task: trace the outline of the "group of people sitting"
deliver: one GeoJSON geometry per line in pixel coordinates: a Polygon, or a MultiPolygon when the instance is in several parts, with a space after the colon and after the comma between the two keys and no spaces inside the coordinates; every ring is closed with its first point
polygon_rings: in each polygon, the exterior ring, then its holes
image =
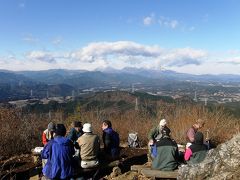
{"type": "Polygon", "coordinates": [[[103,133],[102,138],[104,146],[104,152],[100,152],[100,140],[99,136],[93,133],[92,124],[88,123],[83,124],[78,121],[73,122],[72,126],[73,126],[66,137],[66,127],[62,124],[55,124],[51,122],[48,124],[48,128],[43,132],[42,137],[42,142],[44,146],[41,156],[43,160],[43,174],[46,179],[70,179],[75,175],[78,168],[92,168],[100,166],[100,157],[104,156],[104,159],[108,159],[112,160],[118,158],[119,154],[119,137],[118,133],[113,130],[111,122],[108,120],[104,120],[102,123],[102,127],[103,133]]]}
{"type": "Polygon", "coordinates": [[[179,151],[177,143],[170,137],[171,130],[168,128],[166,119],[162,119],[157,127],[152,130],[149,134],[149,160],[152,161],[152,168],[161,170],[166,171],[171,171],[177,169],[180,163],[187,163],[194,164],[199,163],[205,159],[208,149],[208,147],[204,140],[203,133],[198,131],[200,129],[204,126],[204,120],[198,119],[194,125],[189,129],[188,129],[186,133],[186,137],[188,142],[185,150],[179,151]]]}
{"type": "MultiPolygon", "coordinates": [[[[117,132],[112,129],[112,123],[108,120],[104,120],[102,123],[102,131],[103,129],[102,139],[104,146],[104,152],[100,155],[100,140],[99,136],[93,133],[92,125],[88,123],[83,124],[78,121],[73,122],[72,126],[73,126],[66,137],[66,129],[64,125],[60,124],[49,123],[47,128],[42,135],[42,143],[45,145],[41,155],[44,163],[43,166],[43,174],[46,178],[53,179],[67,179],[72,177],[75,173],[76,168],[93,168],[100,165],[100,156],[104,159],[108,159],[113,160],[119,157],[120,152],[119,149],[119,136],[117,132]]],[[[194,164],[203,161],[207,153],[208,148],[204,141],[203,133],[198,131],[200,129],[204,126],[204,121],[199,118],[196,122],[186,133],[188,143],[184,151],[179,151],[177,143],[170,137],[171,131],[167,125],[167,121],[163,118],[157,127],[152,130],[149,134],[149,158],[152,163],[152,168],[165,171],[171,171],[177,169],[181,162],[193,163],[194,164]]]]}

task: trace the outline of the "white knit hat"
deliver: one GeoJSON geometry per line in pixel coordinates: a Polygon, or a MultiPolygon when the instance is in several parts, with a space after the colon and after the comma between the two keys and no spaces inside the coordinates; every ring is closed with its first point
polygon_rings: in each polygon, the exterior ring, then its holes
{"type": "Polygon", "coordinates": [[[89,123],[85,123],[83,126],[83,127],[82,131],[85,132],[90,133],[88,132],[92,132],[92,125],[89,123]]]}
{"type": "Polygon", "coordinates": [[[165,127],[167,123],[166,119],[161,119],[159,125],[160,126],[164,127],[164,125],[165,127]]]}

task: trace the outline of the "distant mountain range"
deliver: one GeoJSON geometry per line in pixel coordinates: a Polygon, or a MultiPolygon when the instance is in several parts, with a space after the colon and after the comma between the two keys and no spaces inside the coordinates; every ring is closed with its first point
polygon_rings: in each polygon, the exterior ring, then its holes
{"type": "Polygon", "coordinates": [[[154,86],[171,89],[174,86],[186,86],[190,82],[218,83],[222,83],[229,84],[227,83],[239,84],[240,80],[240,75],[195,75],[182,73],[166,70],[152,70],[146,69],[126,68],[119,70],[108,68],[96,71],[75,70],[57,69],[38,71],[14,71],[0,70],[0,100],[7,99],[26,98],[30,96],[30,92],[32,89],[34,97],[42,97],[46,96],[46,93],[62,96],[71,94],[72,90],[81,90],[89,88],[100,88],[107,89],[111,87],[115,87],[119,88],[126,87],[131,87],[132,84],[137,83],[143,84],[149,87],[154,86]]]}

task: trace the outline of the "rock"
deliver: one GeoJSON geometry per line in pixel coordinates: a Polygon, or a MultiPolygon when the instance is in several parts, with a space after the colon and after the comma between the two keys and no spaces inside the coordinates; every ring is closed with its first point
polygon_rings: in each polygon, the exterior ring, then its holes
{"type": "Polygon", "coordinates": [[[121,171],[122,170],[118,167],[114,167],[112,173],[110,175],[111,178],[114,178],[122,174],[121,171]]]}
{"type": "Polygon", "coordinates": [[[224,180],[233,179],[240,179],[240,134],[239,134],[235,136],[230,140],[220,145],[215,149],[210,150],[207,155],[204,161],[196,165],[184,165],[179,168],[179,174],[178,179],[208,179],[215,180],[226,179],[224,180]]]}

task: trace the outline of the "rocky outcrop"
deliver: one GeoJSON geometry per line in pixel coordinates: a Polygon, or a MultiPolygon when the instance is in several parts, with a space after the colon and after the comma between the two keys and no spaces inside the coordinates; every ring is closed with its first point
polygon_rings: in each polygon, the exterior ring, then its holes
{"type": "Polygon", "coordinates": [[[240,179],[240,134],[238,134],[229,141],[220,145],[215,149],[210,150],[207,156],[204,161],[199,164],[195,165],[184,165],[179,168],[179,174],[178,179],[182,180],[183,179],[207,179],[214,180],[227,179],[225,180],[232,179],[240,179]]]}

